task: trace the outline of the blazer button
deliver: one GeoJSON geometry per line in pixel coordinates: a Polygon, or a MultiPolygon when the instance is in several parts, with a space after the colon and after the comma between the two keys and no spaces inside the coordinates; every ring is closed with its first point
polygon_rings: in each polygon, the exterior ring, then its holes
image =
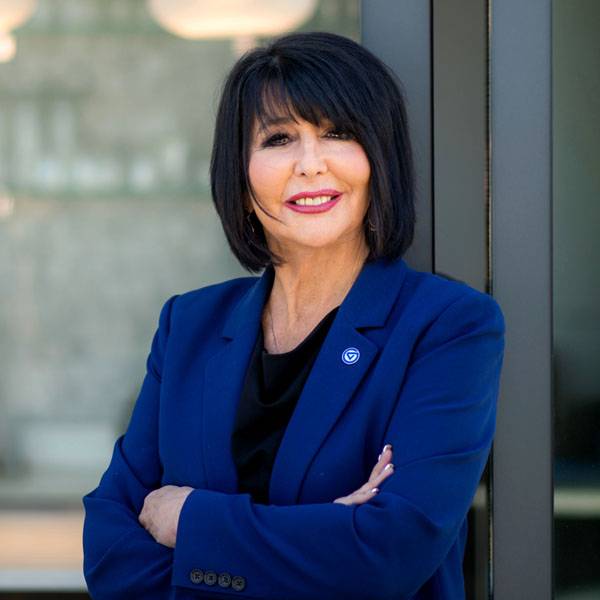
{"type": "Polygon", "coordinates": [[[217,574],[213,571],[206,571],[204,574],[204,581],[206,585],[213,586],[217,581],[217,574]]]}
{"type": "Polygon", "coordinates": [[[245,588],[246,584],[246,581],[244,577],[240,576],[234,576],[232,579],[232,583],[231,585],[233,589],[237,591],[241,591],[245,588]]]}
{"type": "Polygon", "coordinates": [[[200,569],[193,569],[190,573],[190,580],[195,584],[201,584],[204,578],[204,572],[200,569]]]}
{"type": "Polygon", "coordinates": [[[231,584],[232,579],[230,574],[226,572],[222,572],[224,573],[219,574],[218,583],[220,587],[226,588],[230,586],[231,584]]]}

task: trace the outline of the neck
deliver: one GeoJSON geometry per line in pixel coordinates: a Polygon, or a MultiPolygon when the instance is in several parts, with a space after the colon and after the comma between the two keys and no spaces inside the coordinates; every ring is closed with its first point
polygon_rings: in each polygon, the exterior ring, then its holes
{"type": "Polygon", "coordinates": [[[286,263],[276,267],[272,289],[266,307],[281,330],[294,330],[297,325],[318,320],[335,307],[341,304],[360,272],[369,251],[365,241],[361,239],[362,243],[333,250],[313,249],[286,259],[286,263]]]}

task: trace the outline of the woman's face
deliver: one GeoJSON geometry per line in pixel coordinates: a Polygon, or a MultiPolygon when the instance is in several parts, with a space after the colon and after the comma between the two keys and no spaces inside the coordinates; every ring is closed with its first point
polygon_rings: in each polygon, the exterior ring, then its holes
{"type": "Polygon", "coordinates": [[[250,182],[259,201],[266,210],[277,217],[278,221],[265,214],[252,199],[252,206],[263,227],[269,247],[285,256],[287,252],[299,249],[315,249],[347,243],[364,244],[363,220],[368,207],[368,184],[370,176],[370,166],[363,147],[348,134],[335,130],[330,123],[324,122],[316,126],[297,117],[297,121],[287,120],[270,125],[262,132],[255,126],[250,150],[249,171],[250,182]],[[314,196],[316,192],[318,197],[292,204],[291,197],[314,196]],[[305,204],[322,202],[326,204],[319,206],[305,204]]]}

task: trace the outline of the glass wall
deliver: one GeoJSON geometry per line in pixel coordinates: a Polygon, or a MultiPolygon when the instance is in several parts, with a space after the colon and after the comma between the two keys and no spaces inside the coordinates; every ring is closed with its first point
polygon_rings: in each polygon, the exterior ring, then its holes
{"type": "MultiPolygon", "coordinates": [[[[360,41],[358,0],[268,1],[270,33],[245,30],[239,19],[230,21],[237,34],[205,39],[186,40],[162,29],[143,0],[41,0],[21,3],[25,20],[11,33],[0,33],[0,396],[0,589],[85,589],[81,569],[81,496],[95,487],[110,458],[114,440],[123,431],[145,372],[145,363],[161,305],[171,295],[236,276],[247,275],[230,254],[210,197],[208,173],[215,110],[222,79],[241,51],[271,36],[288,29],[333,31],[360,41]]],[[[205,3],[217,16],[224,3],[205,3]]],[[[10,17],[0,3],[0,25],[10,17]]]]}
{"type": "MultiPolygon", "coordinates": [[[[479,0],[432,0],[433,135],[433,191],[434,273],[461,281],[483,292],[491,293],[490,237],[489,233],[490,213],[487,116],[488,88],[487,70],[488,38],[487,3],[479,0]]],[[[477,600],[488,597],[490,573],[490,470],[486,468],[477,490],[468,518],[469,533],[464,562],[466,600],[477,600]]]]}
{"type": "Polygon", "coordinates": [[[600,221],[600,63],[600,4],[595,0],[555,0],[553,4],[553,328],[553,375],[555,422],[555,597],[560,600],[585,600],[600,597],[600,238],[598,232],[600,221]]]}

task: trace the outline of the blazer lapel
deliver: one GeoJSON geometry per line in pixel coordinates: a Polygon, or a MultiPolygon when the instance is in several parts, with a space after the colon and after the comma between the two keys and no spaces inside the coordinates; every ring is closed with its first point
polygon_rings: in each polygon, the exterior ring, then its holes
{"type": "MultiPolygon", "coordinates": [[[[314,456],[351,398],[379,351],[378,347],[360,332],[360,328],[383,327],[400,290],[407,266],[402,258],[391,261],[381,259],[366,263],[341,305],[313,365],[281,442],[272,470],[269,493],[270,503],[288,505],[297,503],[303,479],[314,456]]],[[[230,340],[224,348],[208,360],[206,365],[203,407],[203,433],[206,471],[210,488],[229,493],[237,493],[237,475],[230,448],[235,415],[245,375],[261,322],[261,315],[272,286],[274,271],[270,265],[239,302],[224,327],[222,335],[230,340]]]]}
{"type": "Polygon", "coordinates": [[[303,480],[312,460],[348,403],[379,352],[379,348],[358,330],[362,328],[383,327],[400,289],[406,266],[403,260],[391,261],[378,260],[365,264],[353,286],[342,303],[314,363],[280,445],[273,467],[270,483],[270,503],[282,505],[297,504],[303,480]]]}
{"type": "Polygon", "coordinates": [[[232,311],[224,326],[221,334],[225,341],[225,347],[207,360],[204,372],[204,384],[202,408],[203,418],[202,429],[204,449],[204,463],[209,488],[226,493],[236,493],[238,489],[238,478],[231,451],[231,440],[237,407],[242,391],[243,382],[261,323],[261,315],[272,286],[274,275],[274,268],[270,265],[244,295],[232,311]]]}
{"type": "Polygon", "coordinates": [[[284,505],[297,503],[303,477],[319,447],[333,426],[376,356],[378,350],[376,346],[359,332],[354,327],[343,315],[336,315],[303,389],[294,412],[289,422],[274,462],[270,483],[269,495],[270,503],[284,505]],[[346,364],[342,357],[345,351],[353,362],[346,364]]]}

